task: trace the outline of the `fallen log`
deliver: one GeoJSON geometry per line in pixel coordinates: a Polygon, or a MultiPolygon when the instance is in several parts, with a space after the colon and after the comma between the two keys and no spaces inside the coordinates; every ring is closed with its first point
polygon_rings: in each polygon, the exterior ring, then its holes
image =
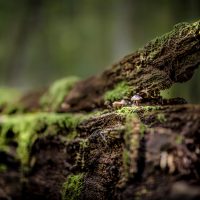
{"type": "Polygon", "coordinates": [[[189,80],[200,63],[200,21],[191,24],[183,23],[175,26],[173,31],[150,42],[142,49],[126,57],[100,75],[81,81],[74,78],[64,79],[55,83],[46,90],[25,95],[16,102],[4,102],[1,107],[0,122],[0,199],[46,199],[50,200],[103,199],[147,199],[155,200],[168,199],[185,199],[192,200],[200,198],[200,169],[200,105],[187,104],[184,100],[179,98],[168,100],[163,99],[160,95],[161,90],[169,88],[175,83],[189,80]],[[138,105],[131,103],[131,96],[138,94],[142,99],[138,105]],[[117,107],[113,107],[113,103],[124,99],[125,103],[117,107]]]}

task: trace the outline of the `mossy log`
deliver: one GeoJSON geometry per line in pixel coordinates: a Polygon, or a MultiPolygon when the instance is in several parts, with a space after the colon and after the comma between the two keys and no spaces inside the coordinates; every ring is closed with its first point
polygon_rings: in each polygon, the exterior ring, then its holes
{"type": "Polygon", "coordinates": [[[191,200],[200,199],[200,105],[187,104],[184,100],[179,98],[168,100],[163,99],[160,95],[160,91],[169,87],[176,82],[183,82],[189,80],[200,62],[200,21],[191,24],[183,23],[175,26],[173,31],[152,41],[142,49],[126,57],[100,75],[81,81],[76,78],[64,79],[41,91],[30,93],[13,102],[4,100],[1,104],[0,125],[0,199],[23,199],[74,200],[83,199],[91,200],[95,199],[99,200],[116,199],[122,200],[137,199],[147,200],[176,199],[186,199],[191,200]],[[137,93],[143,97],[139,106],[127,104],[117,109],[112,106],[113,101],[124,99],[128,102],[131,96],[137,93]]]}

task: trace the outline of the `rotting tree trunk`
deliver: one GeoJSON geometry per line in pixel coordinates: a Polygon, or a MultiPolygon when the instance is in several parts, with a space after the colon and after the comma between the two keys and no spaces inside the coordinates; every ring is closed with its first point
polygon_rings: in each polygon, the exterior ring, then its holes
{"type": "Polygon", "coordinates": [[[64,87],[56,84],[45,93],[32,94],[24,96],[18,104],[8,109],[2,106],[0,141],[0,199],[31,199],[66,200],[84,199],[91,200],[122,199],[126,200],[133,199],[149,199],[153,200],[170,199],[185,199],[192,200],[200,198],[200,105],[194,105],[188,104],[182,99],[163,100],[159,95],[160,90],[168,88],[175,82],[183,82],[189,80],[200,62],[200,21],[192,24],[180,24],[171,32],[149,43],[146,47],[127,57],[100,75],[86,80],[77,82],[71,79],[69,84],[64,87]],[[135,93],[139,93],[143,98],[140,106],[130,105],[128,98],[135,93]],[[118,100],[125,98],[128,103],[119,109],[112,108],[112,101],[118,100]],[[55,93],[56,89],[60,91],[64,88],[65,94],[55,93]],[[52,106],[51,98],[55,101],[58,106],[52,106]]]}

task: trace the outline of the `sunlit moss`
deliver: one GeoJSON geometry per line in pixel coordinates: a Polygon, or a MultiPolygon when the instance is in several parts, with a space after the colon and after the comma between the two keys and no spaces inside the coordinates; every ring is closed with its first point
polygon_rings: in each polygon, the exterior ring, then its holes
{"type": "Polygon", "coordinates": [[[80,195],[83,188],[83,184],[84,174],[82,173],[80,173],[76,175],[69,175],[66,182],[63,183],[62,190],[61,189],[62,200],[76,200],[80,199],[80,195]]]}
{"type": "Polygon", "coordinates": [[[134,161],[137,160],[138,152],[141,144],[140,143],[143,138],[144,138],[145,132],[147,130],[147,126],[141,122],[141,121],[138,115],[137,116],[137,111],[138,111],[144,108],[139,106],[136,106],[132,107],[126,107],[121,110],[120,113],[126,117],[125,129],[124,136],[124,142],[125,142],[122,155],[123,167],[123,175],[124,181],[128,181],[128,179],[132,177],[132,179],[137,171],[137,163],[134,161]]]}
{"type": "Polygon", "coordinates": [[[72,88],[74,85],[79,79],[76,77],[69,77],[57,81],[52,84],[49,88],[47,92],[42,96],[40,102],[43,107],[46,108],[53,110],[57,109],[60,104],[61,104],[64,99],[64,98],[72,88]]]}
{"type": "Polygon", "coordinates": [[[165,44],[168,46],[172,38],[177,37],[175,36],[180,36],[180,38],[183,34],[186,35],[194,35],[197,30],[198,32],[200,25],[200,21],[198,21],[194,23],[185,23],[187,22],[180,23],[176,25],[175,25],[173,30],[161,36],[156,38],[148,43],[145,47],[145,49],[148,49],[148,52],[147,59],[153,60],[154,58],[158,56],[165,44]]]}
{"type": "Polygon", "coordinates": [[[128,177],[129,173],[130,159],[130,153],[125,147],[123,150],[122,158],[123,164],[123,168],[125,169],[123,169],[125,177],[128,177]]]}
{"type": "Polygon", "coordinates": [[[148,112],[158,110],[162,109],[161,108],[161,106],[142,106],[141,109],[141,111],[148,112]]]}
{"type": "MultiPolygon", "coordinates": [[[[79,114],[59,113],[32,113],[28,114],[4,115],[0,116],[0,150],[8,152],[9,150],[9,140],[13,140],[13,141],[17,142],[17,158],[21,160],[22,165],[26,165],[29,160],[29,156],[31,148],[35,140],[39,137],[45,137],[48,135],[55,135],[62,131],[66,131],[66,136],[65,134],[60,137],[63,142],[70,141],[74,139],[77,135],[77,127],[81,122],[97,115],[100,113],[79,114]],[[7,135],[11,132],[13,136],[11,138],[7,135]]],[[[81,148],[85,148],[87,145],[87,141],[83,139],[80,143],[81,148]]]]}
{"type": "Polygon", "coordinates": [[[175,140],[176,144],[180,145],[181,144],[183,143],[183,136],[181,135],[177,135],[175,140]]]}
{"type": "Polygon", "coordinates": [[[0,105],[6,104],[15,101],[13,100],[17,100],[20,96],[20,95],[19,91],[15,90],[16,89],[4,88],[0,88],[0,105]]]}
{"type": "Polygon", "coordinates": [[[127,96],[130,96],[132,94],[134,89],[125,82],[121,82],[117,84],[114,89],[107,91],[104,95],[104,100],[107,101],[111,101],[120,100],[127,96]]]}
{"type": "Polygon", "coordinates": [[[38,137],[37,131],[44,126],[49,128],[41,135],[45,136],[47,134],[58,134],[58,127],[64,130],[69,129],[69,139],[73,139],[76,137],[76,133],[75,129],[78,124],[86,117],[82,115],[63,114],[45,113],[37,113],[35,114],[29,114],[10,116],[2,116],[0,126],[1,126],[0,137],[0,149],[7,151],[8,150],[7,141],[8,140],[7,135],[8,131],[10,131],[14,134],[13,139],[18,143],[17,152],[17,156],[21,161],[23,165],[27,163],[29,158],[29,155],[31,147],[34,142],[38,137]]]}
{"type": "Polygon", "coordinates": [[[123,107],[122,108],[117,110],[116,112],[119,114],[126,116],[126,119],[128,116],[132,116],[136,114],[140,109],[138,106],[128,106],[126,107],[127,106],[123,107]]]}
{"type": "Polygon", "coordinates": [[[160,106],[124,106],[126,107],[122,107],[122,108],[117,110],[116,112],[123,115],[127,116],[128,115],[133,115],[134,113],[143,112],[148,112],[156,110],[158,110],[162,107],[160,106]]]}

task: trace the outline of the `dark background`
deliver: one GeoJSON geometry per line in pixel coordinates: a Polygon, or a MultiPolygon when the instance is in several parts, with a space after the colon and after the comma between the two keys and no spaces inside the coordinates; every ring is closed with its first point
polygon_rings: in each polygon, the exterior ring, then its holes
{"type": "MultiPolygon", "coordinates": [[[[24,91],[45,86],[57,79],[72,75],[76,75],[82,78],[101,72],[107,67],[120,59],[125,55],[130,53],[141,47],[147,42],[157,36],[171,30],[174,24],[185,21],[192,22],[200,19],[200,0],[51,0],[0,0],[0,84],[3,86],[15,87],[24,91]]],[[[185,97],[189,102],[200,103],[200,68],[191,81],[185,84],[178,84],[166,93],[170,96],[178,96],[185,97]]]]}

